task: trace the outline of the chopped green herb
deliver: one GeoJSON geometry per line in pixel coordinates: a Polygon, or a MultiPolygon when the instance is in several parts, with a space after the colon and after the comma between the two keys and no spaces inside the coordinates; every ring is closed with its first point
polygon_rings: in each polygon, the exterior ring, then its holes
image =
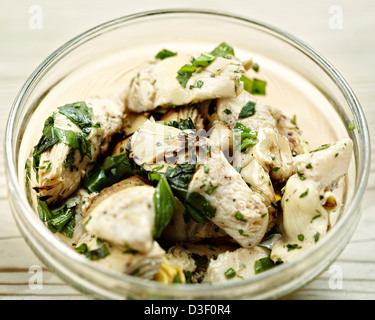
{"type": "Polygon", "coordinates": [[[250,235],[246,234],[245,234],[243,229],[239,229],[238,231],[240,235],[247,237],[250,235]]]}
{"type": "Polygon", "coordinates": [[[236,146],[239,147],[241,151],[245,150],[247,147],[255,145],[258,141],[257,136],[257,132],[244,125],[240,123],[236,123],[234,127],[234,133],[236,146]]]}
{"type": "Polygon", "coordinates": [[[170,123],[164,123],[165,125],[170,126],[177,128],[181,130],[185,130],[190,129],[195,130],[195,126],[191,118],[190,117],[187,119],[180,119],[180,121],[178,122],[174,120],[169,122],[170,123]]]}
{"type": "Polygon", "coordinates": [[[167,179],[162,175],[161,178],[155,190],[153,199],[155,207],[155,220],[152,234],[155,238],[159,238],[162,232],[168,224],[174,213],[177,208],[177,202],[167,181],[167,179]]]}
{"type": "Polygon", "coordinates": [[[232,114],[232,111],[228,109],[226,109],[225,108],[224,113],[228,115],[232,114]]]}
{"type": "Polygon", "coordinates": [[[275,266],[275,263],[269,258],[271,257],[266,257],[258,259],[254,263],[254,268],[255,274],[257,274],[267,270],[275,266]]]}
{"type": "Polygon", "coordinates": [[[314,241],[317,242],[319,240],[320,234],[318,231],[314,236],[314,241]]]}
{"type": "Polygon", "coordinates": [[[348,127],[349,130],[354,130],[355,129],[355,125],[354,121],[350,121],[348,127]]]}
{"type": "Polygon", "coordinates": [[[277,171],[281,168],[279,167],[275,167],[271,168],[271,171],[277,171]]]}
{"type": "Polygon", "coordinates": [[[299,234],[298,237],[298,238],[299,241],[303,241],[304,239],[304,235],[303,234],[299,234]]]}
{"type": "Polygon", "coordinates": [[[311,222],[311,223],[316,219],[320,217],[321,217],[321,212],[320,212],[317,210],[316,209],[317,214],[316,215],[312,217],[311,222]]]}
{"type": "Polygon", "coordinates": [[[300,179],[300,180],[304,181],[302,180],[306,180],[306,177],[304,177],[304,173],[302,173],[298,171],[297,170],[297,174],[300,179]]]}
{"type": "Polygon", "coordinates": [[[330,147],[330,144],[324,144],[322,145],[316,149],[309,152],[311,153],[316,152],[327,149],[330,147]]]}
{"type": "Polygon", "coordinates": [[[176,274],[173,280],[173,283],[181,283],[181,278],[180,280],[179,274],[176,274]]]}
{"type": "Polygon", "coordinates": [[[192,277],[192,272],[190,271],[183,270],[183,271],[185,278],[185,282],[188,283],[192,283],[191,279],[192,277]]]}
{"type": "Polygon", "coordinates": [[[196,266],[203,268],[206,268],[208,264],[208,259],[206,255],[201,255],[194,253],[192,255],[193,260],[194,259],[196,266]]]}
{"type": "Polygon", "coordinates": [[[79,102],[74,103],[70,104],[67,104],[63,106],[58,108],[59,112],[59,113],[64,115],[76,125],[85,133],[88,134],[90,131],[92,126],[92,108],[88,107],[85,102],[81,101],[79,102]]]}
{"type": "Polygon", "coordinates": [[[235,55],[233,48],[224,42],[222,43],[212,51],[211,52],[212,55],[216,57],[230,58],[235,55]]]}
{"type": "Polygon", "coordinates": [[[307,196],[309,191],[309,189],[306,190],[306,191],[301,194],[300,194],[299,198],[303,198],[307,196]]]}
{"type": "Polygon", "coordinates": [[[85,184],[85,187],[91,192],[98,192],[105,188],[129,177],[135,174],[134,173],[130,161],[126,153],[115,156],[109,156],[104,159],[103,163],[99,163],[93,170],[85,184]]]}
{"type": "Polygon", "coordinates": [[[296,125],[297,124],[296,121],[296,115],[293,115],[293,118],[291,120],[292,124],[296,125]]]}
{"type": "Polygon", "coordinates": [[[240,80],[241,81],[243,82],[244,88],[246,91],[252,94],[257,95],[265,95],[266,93],[266,88],[267,82],[259,79],[254,78],[253,80],[250,79],[244,75],[241,75],[240,80]]]}
{"type": "Polygon", "coordinates": [[[297,249],[301,249],[302,247],[297,244],[287,244],[286,246],[289,252],[290,251],[297,249]]]}
{"type": "Polygon", "coordinates": [[[94,250],[84,252],[83,254],[89,259],[92,260],[98,260],[103,258],[109,255],[109,251],[107,246],[108,245],[104,244],[102,246],[94,250]]]}
{"type": "Polygon", "coordinates": [[[239,114],[238,118],[241,119],[249,117],[254,115],[256,111],[255,108],[256,103],[253,101],[248,101],[242,108],[239,114]]]}
{"type": "Polygon", "coordinates": [[[83,243],[80,246],[74,249],[75,251],[81,254],[83,254],[88,251],[88,249],[87,244],[83,243]]]}
{"type": "Polygon", "coordinates": [[[46,201],[48,197],[37,197],[37,207],[40,219],[45,223],[49,230],[53,232],[53,233],[58,232],[69,238],[73,237],[75,222],[75,212],[74,208],[67,207],[66,205],[52,210],[47,205],[46,201]]]}
{"type": "Polygon", "coordinates": [[[312,163],[310,163],[306,165],[306,169],[312,169],[313,168],[311,164],[312,163]]]}
{"type": "Polygon", "coordinates": [[[253,63],[252,68],[255,72],[259,72],[259,64],[257,63],[253,63]]]}
{"type": "Polygon", "coordinates": [[[166,49],[162,49],[160,52],[159,51],[155,57],[157,59],[163,60],[170,57],[175,56],[178,54],[176,53],[166,49]]]}
{"type": "Polygon", "coordinates": [[[209,173],[210,169],[208,165],[206,164],[204,164],[204,171],[205,173],[209,173]]]}
{"type": "Polygon", "coordinates": [[[231,279],[235,277],[236,275],[236,273],[234,269],[232,268],[230,268],[224,272],[224,274],[227,279],[231,279]]]}
{"type": "Polygon", "coordinates": [[[216,186],[211,186],[208,190],[204,191],[207,193],[205,194],[211,195],[218,186],[219,185],[214,185],[216,186]]]}
{"type": "Polygon", "coordinates": [[[237,211],[235,215],[235,218],[240,221],[244,222],[248,221],[246,219],[245,220],[241,212],[239,211],[237,211]]]}
{"type": "Polygon", "coordinates": [[[197,88],[201,88],[203,85],[204,84],[203,81],[199,80],[198,80],[196,81],[195,81],[193,85],[190,85],[189,89],[197,88]]]}
{"type": "Polygon", "coordinates": [[[151,172],[155,172],[160,170],[160,169],[164,168],[164,164],[160,164],[162,165],[154,166],[156,167],[152,168],[151,172]]]}
{"type": "Polygon", "coordinates": [[[191,62],[193,64],[186,64],[177,71],[177,76],[176,78],[182,87],[186,87],[187,83],[191,77],[193,73],[197,71],[198,68],[202,68],[206,67],[212,63],[216,58],[216,57],[231,58],[231,55],[234,55],[233,49],[224,42],[217,47],[210,53],[203,53],[197,58],[193,58],[191,62]]]}
{"type": "Polygon", "coordinates": [[[206,222],[213,218],[215,215],[215,210],[205,198],[204,196],[199,193],[195,192],[191,192],[193,193],[188,194],[185,200],[184,204],[190,216],[197,222],[206,222]]]}
{"type": "Polygon", "coordinates": [[[187,193],[188,185],[190,182],[193,175],[196,171],[196,165],[194,164],[185,163],[177,166],[173,168],[169,167],[164,175],[166,178],[173,192],[181,201],[185,200],[187,193]]]}

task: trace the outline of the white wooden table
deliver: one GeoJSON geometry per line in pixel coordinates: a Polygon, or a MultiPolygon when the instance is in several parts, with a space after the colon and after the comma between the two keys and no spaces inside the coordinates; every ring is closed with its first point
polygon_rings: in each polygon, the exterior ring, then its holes
{"type": "MultiPolygon", "coordinates": [[[[168,8],[199,8],[226,11],[259,19],[279,27],[295,35],[309,44],[334,64],[351,85],[358,97],[366,114],[372,140],[375,140],[375,2],[368,0],[306,1],[260,1],[238,0],[228,1],[206,0],[175,1],[171,0],[153,1],[141,0],[135,1],[113,0],[105,1],[83,0],[62,0],[58,1],[38,0],[34,1],[20,0],[16,1],[2,0],[0,4],[0,136],[1,142],[0,151],[3,155],[4,126],[14,98],[26,79],[42,60],[58,47],[74,36],[98,24],[120,16],[146,10],[168,8]],[[42,13],[42,25],[32,19],[38,11],[42,13]],[[341,14],[342,20],[337,20],[337,14],[341,14]]],[[[307,285],[285,298],[288,299],[375,299],[375,202],[375,177],[373,168],[370,175],[368,187],[364,199],[364,213],[355,234],[349,244],[332,266],[307,285]],[[342,271],[342,286],[334,281],[335,270],[342,271]]],[[[44,266],[29,248],[20,234],[11,214],[7,199],[3,157],[0,157],[0,299],[89,299],[61,280],[44,266]],[[29,268],[36,265],[43,268],[43,285],[41,289],[36,289],[29,285],[32,275],[29,268]]]]}

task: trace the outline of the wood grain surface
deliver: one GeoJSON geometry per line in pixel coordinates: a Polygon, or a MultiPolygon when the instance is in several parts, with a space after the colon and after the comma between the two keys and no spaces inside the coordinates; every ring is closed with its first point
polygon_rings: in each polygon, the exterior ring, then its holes
{"type": "MultiPolygon", "coordinates": [[[[329,60],[341,73],[351,86],[359,99],[366,115],[372,140],[375,141],[375,2],[368,0],[346,1],[342,0],[330,1],[272,1],[268,0],[262,1],[235,0],[231,1],[175,1],[171,0],[151,1],[142,0],[134,1],[113,0],[105,1],[84,0],[34,1],[20,0],[16,1],[2,0],[0,6],[0,149],[1,156],[0,161],[0,299],[90,299],[59,279],[56,275],[49,271],[25,243],[14,221],[7,199],[7,191],[4,170],[3,152],[4,130],[9,111],[17,93],[27,78],[43,59],[61,45],[76,35],[98,24],[117,17],[147,10],[169,8],[192,8],[215,9],[251,17],[267,22],[293,34],[309,44],[329,60]],[[39,266],[43,272],[43,288],[35,288],[32,284],[33,271],[32,266],[39,266]],[[35,25],[31,19],[35,12],[33,6],[42,9],[42,25],[35,25]],[[342,21],[335,21],[333,15],[341,10],[342,21]]],[[[362,217],[356,232],[347,247],[332,265],[314,280],[283,299],[375,299],[375,202],[375,184],[374,165],[372,167],[367,190],[364,196],[362,217]],[[335,270],[340,270],[343,276],[341,285],[335,284],[333,277],[335,270]]],[[[374,148],[372,148],[373,159],[375,159],[374,148]]]]}

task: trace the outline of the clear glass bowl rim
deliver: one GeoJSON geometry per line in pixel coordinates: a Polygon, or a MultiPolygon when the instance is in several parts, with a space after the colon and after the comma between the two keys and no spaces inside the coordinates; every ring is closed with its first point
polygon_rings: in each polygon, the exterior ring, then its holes
{"type": "MultiPolygon", "coordinates": [[[[323,246],[334,239],[340,228],[348,229],[355,219],[355,215],[360,215],[359,209],[367,184],[370,167],[371,149],[369,133],[364,113],[357,98],[346,81],[333,65],[308,45],[294,36],[271,25],[252,18],[230,13],[218,11],[197,9],[163,9],[136,13],[114,19],[94,27],[70,40],[55,51],[45,59],[29,77],[17,95],[10,111],[6,127],[4,155],[5,161],[5,168],[8,190],[16,203],[12,208],[13,214],[23,215],[30,227],[37,231],[45,239],[49,246],[53,246],[55,250],[77,264],[93,272],[97,272],[112,279],[120,281],[125,281],[131,286],[135,286],[146,291],[159,292],[161,296],[165,295],[178,297],[191,296],[201,296],[206,292],[210,297],[223,296],[222,290],[239,289],[265,281],[276,280],[278,275],[296,267],[304,259],[309,258],[304,255],[293,261],[269,270],[252,278],[240,282],[208,285],[210,284],[200,284],[199,289],[194,285],[165,285],[155,282],[146,281],[132,276],[118,274],[109,270],[104,270],[92,263],[58,240],[40,221],[21,192],[16,192],[19,187],[17,172],[17,158],[15,153],[17,141],[13,139],[15,124],[23,98],[25,94],[43,71],[51,64],[57,63],[60,57],[82,43],[131,20],[156,16],[179,14],[188,15],[204,15],[215,16],[222,19],[235,20],[253,25],[285,42],[293,46],[315,62],[327,74],[340,90],[356,118],[359,139],[362,143],[359,147],[361,154],[361,162],[356,164],[356,183],[357,189],[351,202],[346,209],[346,219],[340,219],[335,227],[315,246],[308,251],[310,257],[316,256],[323,246]],[[196,294],[197,290],[201,294],[196,294]]],[[[299,283],[293,288],[289,288],[287,293],[301,286],[323,270],[316,270],[314,274],[310,274],[303,283],[299,283]]],[[[331,257],[331,262],[345,246],[349,239],[343,242],[335,257],[331,257]]],[[[271,293],[266,297],[274,297],[271,293]]],[[[276,297],[285,293],[280,292],[276,297]]]]}

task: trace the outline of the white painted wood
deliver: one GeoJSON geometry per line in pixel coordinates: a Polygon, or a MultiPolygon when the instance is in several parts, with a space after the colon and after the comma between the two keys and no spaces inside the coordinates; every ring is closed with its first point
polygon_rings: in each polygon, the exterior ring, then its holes
{"type": "MultiPolygon", "coordinates": [[[[79,0],[50,1],[42,0],[31,2],[27,0],[12,1],[2,0],[0,4],[0,125],[0,153],[3,154],[4,127],[12,103],[18,91],[27,78],[40,62],[59,46],[74,36],[98,24],[117,17],[145,10],[184,7],[222,10],[256,18],[279,27],[295,35],[309,44],[329,60],[343,75],[350,84],[361,102],[369,125],[371,138],[375,141],[375,43],[372,38],[375,31],[375,4],[372,0],[342,1],[329,2],[322,0],[312,2],[307,0],[299,1],[256,1],[238,0],[228,1],[206,0],[175,1],[171,0],[152,1],[142,0],[134,1],[112,0],[107,1],[79,0]],[[43,28],[34,30],[29,27],[31,15],[29,9],[34,4],[40,7],[43,13],[43,28]],[[342,9],[343,17],[342,29],[331,29],[329,23],[332,16],[328,11],[334,3],[342,9]]],[[[0,160],[0,299],[88,299],[44,267],[22,238],[14,221],[7,200],[3,156],[0,160]],[[34,273],[29,273],[29,267],[37,264],[43,268],[43,286],[39,289],[31,289],[29,282],[34,273]]],[[[341,268],[343,276],[342,287],[332,288],[332,269],[327,269],[318,278],[283,299],[375,299],[375,203],[375,166],[370,173],[368,188],[364,198],[364,211],[360,223],[352,240],[332,266],[341,268]]],[[[372,148],[373,159],[375,159],[375,148],[372,148]]]]}

